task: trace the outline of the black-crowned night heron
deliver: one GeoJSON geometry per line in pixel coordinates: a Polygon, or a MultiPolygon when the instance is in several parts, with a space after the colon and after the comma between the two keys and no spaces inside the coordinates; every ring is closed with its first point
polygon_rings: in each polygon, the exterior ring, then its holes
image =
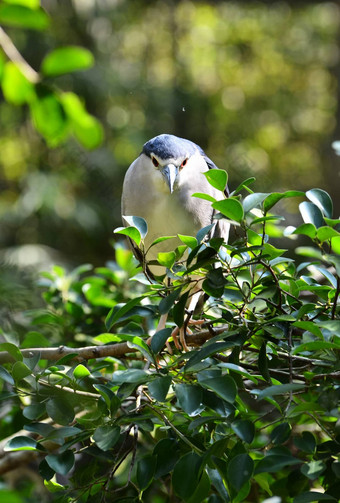
{"type": "MultiPolygon", "coordinates": [[[[130,166],[125,176],[122,197],[122,216],[125,226],[124,216],[137,216],[142,217],[146,220],[148,227],[148,232],[144,242],[144,249],[148,250],[150,244],[160,237],[180,234],[194,236],[201,228],[213,224],[210,234],[211,237],[222,237],[226,243],[228,239],[229,223],[224,219],[214,220],[215,212],[212,208],[210,201],[191,196],[195,193],[205,193],[217,199],[221,199],[221,192],[210,185],[204,173],[211,169],[217,169],[216,165],[209,159],[201,148],[191,141],[168,134],[161,134],[144,144],[142,152],[130,166]]],[[[147,253],[146,258],[147,262],[157,260],[158,252],[166,252],[174,250],[181,242],[178,237],[172,240],[164,241],[152,247],[147,253]]],[[[148,267],[152,274],[158,275],[166,273],[164,267],[152,265],[148,267]]]]}

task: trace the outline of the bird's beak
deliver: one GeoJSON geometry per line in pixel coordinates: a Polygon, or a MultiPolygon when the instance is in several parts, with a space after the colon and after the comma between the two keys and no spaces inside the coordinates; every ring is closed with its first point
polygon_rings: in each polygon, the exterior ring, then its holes
{"type": "Polygon", "coordinates": [[[165,166],[164,167],[161,172],[166,182],[169,187],[170,193],[172,193],[174,188],[174,186],[178,173],[178,167],[173,164],[169,164],[165,166]]]}

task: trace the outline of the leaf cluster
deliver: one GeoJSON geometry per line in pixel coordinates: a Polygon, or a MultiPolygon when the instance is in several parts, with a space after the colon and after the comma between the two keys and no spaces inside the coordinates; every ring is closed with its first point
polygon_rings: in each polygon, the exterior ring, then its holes
{"type": "MultiPolygon", "coordinates": [[[[203,229],[195,236],[179,236],[183,244],[168,254],[160,254],[159,263],[166,269],[166,281],[147,278],[128,250],[117,245],[115,261],[94,270],[87,265],[68,273],[56,265],[52,273],[44,273],[41,284],[47,310],[29,313],[31,329],[22,340],[16,341],[5,333],[0,355],[3,403],[10,404],[13,416],[3,431],[5,456],[30,452],[39,464],[39,472],[54,501],[132,501],[241,502],[263,501],[273,497],[286,502],[337,501],[340,487],[339,452],[339,427],[340,271],[340,220],[332,218],[332,200],[324,190],[314,189],[306,192],[254,193],[250,188],[251,180],[246,180],[225,200],[223,196],[224,183],[211,173],[211,182],[221,190],[221,200],[212,202],[219,218],[226,218],[236,227],[235,236],[229,243],[207,238],[210,229],[203,229]],[[206,299],[199,317],[203,322],[186,335],[187,351],[179,350],[173,345],[174,330],[189,323],[186,307],[190,288],[200,278],[206,299]],[[274,207],[282,198],[304,197],[299,206],[302,222],[297,228],[282,228],[283,217],[272,213],[274,207]],[[298,246],[294,258],[270,242],[270,236],[279,232],[309,240],[309,246],[298,246]],[[168,315],[167,326],[157,331],[159,317],[168,315]]],[[[147,227],[146,221],[131,216],[123,232],[142,249],[147,227]]]]}

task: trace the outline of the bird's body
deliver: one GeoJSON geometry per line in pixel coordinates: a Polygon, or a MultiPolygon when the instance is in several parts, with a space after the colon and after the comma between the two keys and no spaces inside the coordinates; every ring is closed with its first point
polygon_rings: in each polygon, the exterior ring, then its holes
{"type": "MultiPolygon", "coordinates": [[[[190,141],[171,135],[163,134],[152,139],[144,145],[142,153],[130,166],[125,176],[122,198],[122,215],[131,216],[143,217],[148,225],[148,233],[145,239],[145,250],[156,239],[163,236],[175,236],[179,234],[194,236],[203,227],[214,224],[213,234],[223,237],[226,241],[228,237],[229,225],[225,220],[213,221],[214,211],[211,206],[212,202],[191,196],[195,193],[205,193],[217,199],[221,199],[221,192],[210,185],[204,174],[211,168],[217,168],[214,164],[197,145],[190,141]]],[[[150,249],[146,257],[147,261],[157,259],[158,252],[174,250],[181,242],[177,239],[164,241],[150,249]]],[[[162,274],[162,269],[154,265],[150,270],[155,274],[162,274]]]]}

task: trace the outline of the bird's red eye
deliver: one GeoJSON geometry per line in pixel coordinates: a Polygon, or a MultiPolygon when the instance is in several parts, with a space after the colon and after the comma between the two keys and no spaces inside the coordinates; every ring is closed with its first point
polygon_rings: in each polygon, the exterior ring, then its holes
{"type": "Polygon", "coordinates": [[[152,157],[152,161],[155,167],[158,167],[159,165],[159,163],[155,157],[152,157]]]}
{"type": "Polygon", "coordinates": [[[187,163],[187,159],[184,159],[180,167],[181,170],[187,163]]]}

